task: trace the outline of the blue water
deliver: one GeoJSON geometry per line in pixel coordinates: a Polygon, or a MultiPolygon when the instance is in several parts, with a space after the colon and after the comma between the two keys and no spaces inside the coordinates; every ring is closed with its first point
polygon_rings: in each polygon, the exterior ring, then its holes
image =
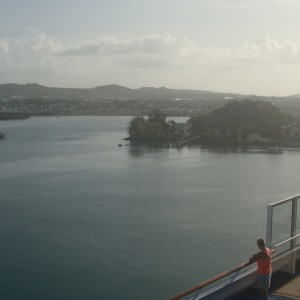
{"type": "Polygon", "coordinates": [[[9,131],[6,139],[0,140],[0,287],[0,298],[12,300],[23,299],[63,300],[124,299],[163,299],[244,261],[256,250],[255,240],[265,235],[266,205],[299,193],[300,152],[293,150],[284,150],[275,154],[265,150],[210,150],[193,147],[178,149],[126,145],[122,139],[127,136],[126,130],[130,117],[41,117],[15,121],[0,121],[0,130],[9,131]]]}

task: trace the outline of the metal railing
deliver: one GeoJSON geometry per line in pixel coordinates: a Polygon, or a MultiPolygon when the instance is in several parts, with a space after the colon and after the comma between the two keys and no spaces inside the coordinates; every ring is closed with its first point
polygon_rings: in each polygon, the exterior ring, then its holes
{"type": "Polygon", "coordinates": [[[275,216],[275,210],[285,209],[286,215],[290,222],[290,227],[285,229],[290,231],[288,232],[281,233],[281,236],[284,235],[290,236],[287,238],[280,242],[275,244],[274,247],[278,247],[286,242],[290,241],[290,245],[289,248],[291,249],[295,248],[296,244],[296,238],[300,235],[297,232],[298,205],[300,199],[300,195],[296,195],[296,196],[285,199],[268,205],[267,210],[267,221],[266,238],[266,242],[269,247],[272,247],[273,242],[275,238],[274,235],[274,229],[276,226],[276,220],[274,220],[275,216]]]}
{"type": "MultiPolygon", "coordinates": [[[[296,260],[298,259],[297,254],[297,250],[300,249],[300,242],[297,244],[297,238],[300,237],[300,233],[297,235],[297,222],[298,216],[297,205],[300,200],[300,195],[298,195],[293,197],[268,205],[267,216],[266,241],[267,246],[273,248],[272,253],[273,255],[276,250],[276,254],[271,256],[274,258],[272,266],[273,268],[273,272],[280,270],[291,273],[294,273],[296,260]],[[276,221],[274,221],[274,210],[286,204],[291,206],[287,209],[286,213],[290,221],[289,232],[284,232],[284,236],[289,236],[284,239],[279,235],[280,242],[275,243],[273,235],[276,225],[276,221]],[[282,250],[280,250],[280,246],[290,242],[289,247],[282,250]]],[[[240,288],[245,288],[250,286],[254,283],[255,277],[253,276],[255,272],[255,268],[244,270],[246,267],[251,265],[253,263],[246,262],[213,277],[171,297],[167,300],[178,300],[190,296],[189,300],[205,299],[210,299],[210,294],[227,287],[235,281],[236,285],[232,290],[227,293],[227,295],[234,294],[240,288]],[[243,281],[242,283],[237,284],[238,280],[243,281]],[[191,295],[197,292],[197,295],[191,296],[191,295]],[[224,279],[224,283],[219,282],[224,279]],[[206,287],[208,289],[203,292],[206,287]],[[242,270],[245,271],[243,274],[242,270]]],[[[212,299],[225,299],[217,296],[212,299]]],[[[287,225],[283,222],[285,227],[287,225]]]]}
{"type": "Polygon", "coordinates": [[[294,236],[283,241],[279,243],[274,246],[276,248],[283,245],[284,244],[288,242],[290,242],[294,240],[299,237],[300,237],[300,234],[298,234],[294,236]]]}
{"type": "Polygon", "coordinates": [[[193,287],[179,293],[167,299],[168,300],[178,300],[191,294],[198,291],[199,293],[201,289],[202,289],[225,278],[232,274],[240,271],[244,268],[252,264],[253,263],[247,262],[245,262],[231,269],[217,275],[193,287]]]}

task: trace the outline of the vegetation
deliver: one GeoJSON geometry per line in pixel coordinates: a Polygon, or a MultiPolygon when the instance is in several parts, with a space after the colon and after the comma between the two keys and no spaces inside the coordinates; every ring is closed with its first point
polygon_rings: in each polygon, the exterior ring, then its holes
{"type": "Polygon", "coordinates": [[[133,118],[129,123],[128,132],[130,136],[130,140],[135,141],[142,141],[146,142],[153,141],[168,141],[177,140],[181,138],[182,134],[179,132],[177,124],[173,121],[167,121],[167,116],[161,110],[157,109],[153,109],[149,114],[147,120],[143,117],[139,116],[133,118]]]}
{"type": "Polygon", "coordinates": [[[206,140],[223,141],[241,141],[246,142],[250,135],[256,135],[266,140],[266,139],[276,141],[282,140],[289,133],[288,126],[292,120],[289,116],[284,114],[276,107],[270,103],[265,101],[250,101],[248,100],[238,101],[233,100],[226,103],[225,106],[212,111],[206,115],[202,115],[188,119],[189,131],[192,136],[200,136],[206,140]]]}
{"type": "Polygon", "coordinates": [[[201,115],[191,117],[184,126],[180,128],[174,121],[166,121],[166,115],[158,109],[153,109],[146,120],[144,117],[136,117],[132,119],[129,125],[128,130],[131,140],[138,141],[185,141],[214,142],[223,143],[228,142],[239,143],[244,143],[256,140],[267,142],[279,142],[289,135],[291,128],[292,118],[280,111],[279,108],[268,102],[259,100],[255,101],[245,100],[242,101],[230,100],[222,107],[201,115]]]}

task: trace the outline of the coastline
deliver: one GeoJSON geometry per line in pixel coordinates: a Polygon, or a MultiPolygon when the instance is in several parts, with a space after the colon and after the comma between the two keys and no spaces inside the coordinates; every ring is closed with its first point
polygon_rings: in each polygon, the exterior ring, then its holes
{"type": "Polygon", "coordinates": [[[272,151],[277,152],[281,150],[279,149],[286,148],[300,148],[300,141],[295,142],[287,141],[281,140],[283,141],[253,141],[249,142],[235,141],[237,142],[231,141],[215,141],[211,140],[209,141],[199,138],[183,140],[164,140],[166,141],[160,140],[161,141],[155,140],[143,140],[139,141],[135,140],[131,140],[130,137],[127,137],[122,140],[128,141],[136,145],[161,146],[180,148],[185,146],[189,147],[190,146],[197,146],[201,148],[214,149],[234,149],[241,148],[239,149],[253,148],[272,149],[272,151]]]}
{"type": "MultiPolygon", "coordinates": [[[[205,148],[213,148],[217,149],[228,148],[244,148],[248,147],[267,148],[277,147],[284,148],[300,148],[300,141],[289,141],[285,140],[277,141],[263,141],[261,140],[245,142],[243,141],[230,141],[208,140],[204,138],[198,137],[182,140],[133,140],[129,137],[125,137],[123,140],[131,142],[137,144],[150,145],[154,146],[162,145],[170,147],[175,147],[179,148],[185,146],[197,146],[205,148]]],[[[0,112],[0,121],[13,120],[22,120],[29,119],[32,117],[44,117],[85,116],[127,116],[131,117],[135,115],[142,115],[137,112],[131,111],[125,112],[123,111],[113,112],[109,112],[85,113],[66,113],[54,114],[50,113],[40,114],[35,114],[37,113],[30,114],[18,112],[0,112]]],[[[170,117],[188,117],[185,115],[175,115],[170,117]]]]}

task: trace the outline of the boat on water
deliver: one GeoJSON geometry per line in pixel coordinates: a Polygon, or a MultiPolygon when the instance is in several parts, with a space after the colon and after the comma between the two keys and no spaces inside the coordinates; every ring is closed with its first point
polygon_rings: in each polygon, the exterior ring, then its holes
{"type": "MultiPolygon", "coordinates": [[[[271,287],[269,291],[269,300],[283,300],[300,299],[300,225],[296,223],[300,220],[300,204],[298,205],[300,198],[300,194],[268,205],[267,210],[266,243],[268,247],[272,249],[272,278],[271,287]]],[[[241,300],[260,299],[254,286],[256,279],[256,264],[245,262],[233,268],[215,276],[188,289],[168,298],[168,300],[230,300],[241,300]]]]}
{"type": "Polygon", "coordinates": [[[7,134],[7,132],[1,131],[0,134],[0,138],[4,138],[7,134]]]}

